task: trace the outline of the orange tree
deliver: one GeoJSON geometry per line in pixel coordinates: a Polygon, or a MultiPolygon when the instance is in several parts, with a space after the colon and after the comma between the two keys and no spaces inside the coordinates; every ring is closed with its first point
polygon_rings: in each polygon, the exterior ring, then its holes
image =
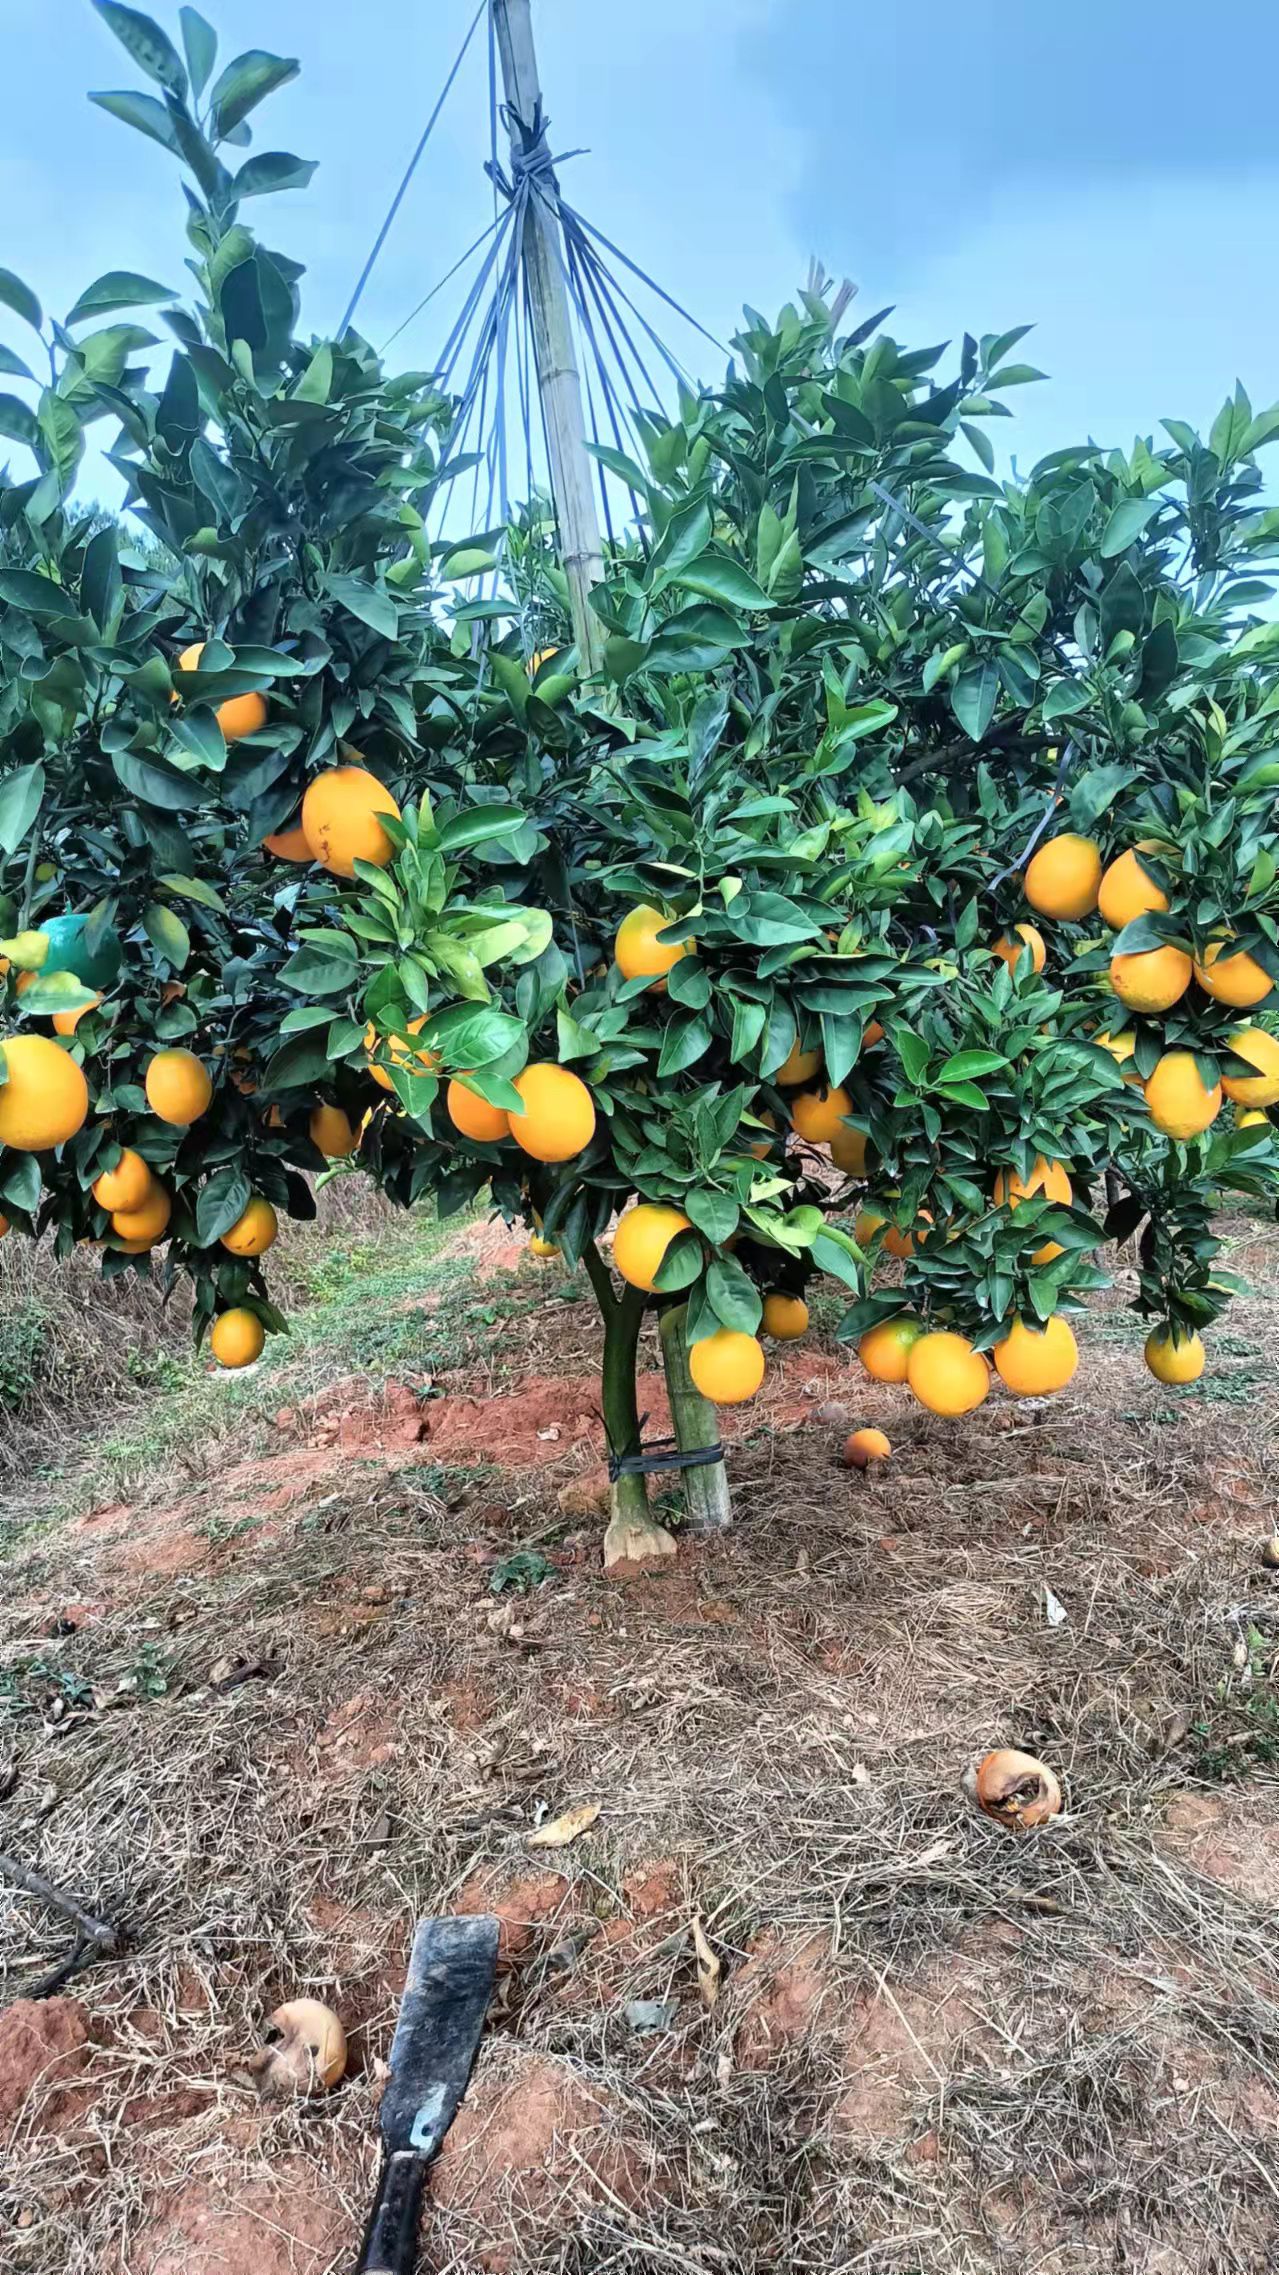
{"type": "MultiPolygon", "coordinates": [[[[219,1358],[242,1364],[275,1324],[261,1267],[279,1209],[309,1210],[307,1171],[354,1153],[396,1200],[456,1208],[485,1194],[585,1265],[604,1313],[603,1411],[615,1467],[613,1553],[668,1547],[648,1518],[634,1372],[645,1317],[657,1313],[682,1454],[713,1453],[714,1410],[759,1388],[767,1338],[795,1333],[815,1274],[841,1279],[863,1363],[945,1414],[981,1403],[994,1365],[1015,1393],[1058,1388],[1076,1361],[1069,1316],[1101,1282],[1102,1239],[1139,1231],[1154,1366],[1185,1374],[1230,1285],[1217,1269],[1208,1206],[1219,1188],[1274,1189],[1270,1127],[1228,1122],[1217,1090],[1263,1117],[1279,1090],[1269,997],[1279,963],[1270,515],[1255,458],[1279,423],[1234,396],[1205,443],[1182,426],[1126,455],[1071,448],[1000,484],[986,430],[1032,371],[1014,359],[1020,333],[964,342],[949,377],[871,323],[847,333],[818,292],[770,324],[751,314],[726,385],[643,422],[643,465],[600,452],[645,505],[595,597],[608,633],[605,679],[584,685],[525,619],[553,625],[563,588],[535,510],[508,542],[512,596],[448,609],[439,593],[489,552],[426,542],[450,408],[418,374],[389,380],[360,340],[299,340],[296,266],[249,234],[245,203],[308,172],[280,152],[229,165],[254,103],[294,67],[254,51],[212,80],[212,33],[184,10],[185,58],[136,10],[99,6],[159,93],[99,98],[187,166],[195,303],[129,274],[104,278],[48,333],[27,286],[0,278],[5,305],[45,336],[50,383],[0,412],[38,466],[0,498],[0,831],[13,903],[0,1128],[0,1202],[24,1228],[107,1240],[106,1268],[190,1273],[219,1358]],[[87,421],[110,412],[132,507],[164,551],[145,560],[68,503],[87,421]],[[125,304],[161,306],[179,344],[158,395],[130,359],[152,343],[138,326],[84,327],[125,304]]],[[[725,1514],[714,1461],[687,1471],[695,1515],[725,1514]]]]}

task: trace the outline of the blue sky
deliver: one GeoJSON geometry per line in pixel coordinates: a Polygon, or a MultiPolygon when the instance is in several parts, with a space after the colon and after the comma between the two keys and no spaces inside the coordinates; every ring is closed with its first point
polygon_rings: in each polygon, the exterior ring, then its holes
{"type": "MultiPolygon", "coordinates": [[[[812,253],[858,282],[865,311],[894,300],[896,336],[914,344],[1034,321],[1024,353],[1051,375],[1050,385],[1017,392],[1018,459],[1086,436],[1126,443],[1170,413],[1206,426],[1238,373],[1259,407],[1279,396],[1279,155],[1272,115],[1279,70],[1279,14],[1267,0],[1240,0],[1221,20],[1221,41],[1193,0],[1073,0],[1069,12],[1028,0],[925,0],[875,8],[850,0],[533,0],[555,148],[588,147],[565,173],[568,195],[723,338],[745,299],[771,310],[796,286],[812,253]]],[[[257,114],[255,147],[285,147],[321,162],[310,191],[259,200],[246,215],[270,242],[306,261],[304,328],[335,325],[388,198],[474,9],[468,0],[206,0],[226,58],[251,45],[300,56],[303,75],[257,114]]],[[[137,84],[135,69],[85,0],[0,0],[7,101],[0,172],[4,259],[60,314],[97,273],[124,265],[179,284],[185,247],[177,165],[163,152],[86,103],[88,89],[137,84]]],[[[485,61],[477,38],[379,267],[360,321],[380,343],[489,217],[485,61]]],[[[432,311],[401,337],[395,360],[428,364],[442,333],[432,311]]],[[[717,358],[669,321],[673,341],[704,377],[719,377],[717,358]]],[[[0,337],[27,355],[21,324],[0,310],[0,337]]],[[[153,11],[175,33],[176,3],[153,11]]]]}

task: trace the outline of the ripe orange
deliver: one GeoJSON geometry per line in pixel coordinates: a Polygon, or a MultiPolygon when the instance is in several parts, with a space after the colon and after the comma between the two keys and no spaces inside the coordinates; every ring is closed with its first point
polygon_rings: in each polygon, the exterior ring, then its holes
{"type": "Polygon", "coordinates": [[[1095,841],[1071,832],[1049,840],[1035,852],[1025,872],[1024,887],[1025,898],[1039,914],[1067,921],[1078,921],[1096,909],[1102,876],[1101,855],[1095,841]]]}
{"type": "Polygon", "coordinates": [[[619,926],[615,939],[614,956],[624,979],[643,978],[664,984],[666,974],[685,956],[696,951],[694,942],[659,942],[657,935],[678,919],[647,904],[642,904],[630,910],[619,926]]]}
{"type": "MultiPolygon", "coordinates": [[[[258,691],[229,698],[217,707],[215,715],[226,742],[230,743],[258,731],[266,723],[268,712],[266,700],[258,691]]],[[[178,658],[178,669],[197,671],[206,643],[200,642],[187,648],[178,658]]]]}
{"type": "Polygon", "coordinates": [[[1234,1111],[1234,1120],[1236,1128],[1257,1127],[1271,1128],[1270,1115],[1264,1109],[1256,1108],[1240,1109],[1236,1107],[1234,1111]]]}
{"type": "Polygon", "coordinates": [[[241,1257],[256,1257],[266,1252],[278,1237],[278,1220],[276,1210],[263,1196],[253,1195],[238,1221],[221,1237],[221,1245],[232,1254],[241,1257]]]}
{"type": "Polygon", "coordinates": [[[953,1418],[971,1412],[986,1399],[990,1386],[990,1370],[986,1361],[964,1336],[948,1330],[922,1334],[912,1347],[908,1356],[907,1383],[919,1402],[936,1414],[953,1418]]]}
{"type": "Polygon", "coordinates": [[[771,1078],[780,1086],[797,1086],[809,1081],[817,1074],[821,1064],[821,1054],[819,1050],[803,1050],[796,1041],[787,1057],[771,1078]]]}
{"type": "Polygon", "coordinates": [[[344,1158],[354,1152],[357,1140],[355,1131],[346,1113],[337,1105],[321,1102],[311,1112],[308,1126],[311,1142],[329,1159],[344,1158]]]}
{"type": "Polygon", "coordinates": [[[1191,1051],[1178,1050],[1163,1054],[1142,1088],[1154,1123],[1164,1134],[1183,1142],[1203,1133],[1216,1118],[1222,1103],[1222,1083],[1205,1088],[1191,1051]]]}
{"type": "MultiPolygon", "coordinates": [[[[428,1074],[436,1070],[439,1063],[437,1056],[428,1048],[410,1049],[407,1043],[398,1037],[379,1038],[376,1024],[370,1020],[365,1030],[364,1047],[370,1062],[369,1070],[375,1082],[390,1093],[394,1088],[391,1072],[386,1067],[373,1062],[373,1054],[379,1048],[385,1048],[394,1065],[413,1073],[428,1074]]],[[[427,1022],[428,1013],[408,1020],[408,1032],[418,1034],[427,1022]]]]}
{"type": "Polygon", "coordinates": [[[1164,1332],[1156,1330],[1148,1338],[1143,1349],[1147,1367],[1160,1382],[1171,1385],[1184,1385],[1197,1380],[1203,1372],[1205,1364],[1205,1348],[1198,1333],[1183,1334],[1175,1342],[1171,1330],[1164,1332]]]}
{"type": "Polygon", "coordinates": [[[807,1304],[803,1299],[780,1291],[773,1291],[764,1296],[762,1330],[776,1339],[785,1341],[798,1339],[806,1333],[809,1325],[809,1313],[807,1304]]]}
{"type": "Polygon", "coordinates": [[[210,1348],[219,1365],[228,1370],[250,1365],[261,1355],[265,1342],[265,1331],[257,1314],[239,1306],[222,1313],[214,1323],[210,1337],[210,1348]]]}
{"type": "Polygon", "coordinates": [[[542,1259],[549,1259],[559,1256],[561,1252],[557,1243],[534,1231],[529,1240],[529,1250],[533,1256],[542,1259]]]}
{"type": "Polygon", "coordinates": [[[1189,986],[1192,975],[1192,962],[1187,953],[1167,944],[1152,950],[1113,956],[1109,968],[1110,983],[1116,996],[1129,1008],[1148,1015],[1163,1012],[1179,1000],[1189,986]]]}
{"type": "Polygon", "coordinates": [[[531,1064],[513,1081],[522,1101],[522,1111],[512,1110],[509,1119],[510,1134],[532,1158],[549,1163],[565,1162],[583,1151],[596,1133],[596,1109],[588,1086],[575,1074],[556,1063],[544,1062],[531,1064]]]}
{"type": "Polygon", "coordinates": [[[153,1112],[162,1120],[174,1126],[187,1127],[205,1113],[212,1099],[212,1084],[205,1066],[192,1051],[180,1048],[160,1050],[150,1061],[145,1078],[146,1095],[153,1112]]]}
{"type": "Polygon", "coordinates": [[[868,1140],[866,1133],[850,1123],[840,1122],[830,1140],[831,1157],[836,1166],[847,1174],[860,1178],[866,1175],[868,1140]]]}
{"type": "Polygon", "coordinates": [[[622,1278],[630,1285],[654,1293],[657,1274],[668,1248],[677,1235],[689,1227],[690,1220],[683,1212],[671,1206],[640,1202],[623,1214],[616,1227],[613,1240],[613,1262],[622,1278]]]}
{"type": "Polygon", "coordinates": [[[352,878],[357,858],[383,868],[393,860],[395,850],[378,817],[383,814],[399,818],[400,808],[390,792],[375,775],[357,763],[343,763],[314,776],[303,797],[301,825],[313,858],[333,875],[352,878]]]}
{"type": "Polygon", "coordinates": [[[845,1117],[852,1112],[852,1102],[847,1091],[840,1085],[821,1092],[802,1092],[791,1103],[792,1125],[801,1138],[813,1144],[830,1144],[845,1117]]]}
{"type": "Polygon", "coordinates": [[[919,1321],[907,1315],[883,1321],[863,1334],[857,1345],[858,1358],[872,1378],[884,1383],[899,1384],[907,1379],[910,1352],[925,1332],[919,1321]]]}
{"type": "Polygon", "coordinates": [[[867,1052],[883,1040],[885,1031],[881,1023],[876,1019],[872,1019],[863,1032],[861,1049],[867,1052]]]}
{"type": "Polygon", "coordinates": [[[1271,993],[1272,984],[1269,973],[1247,952],[1228,952],[1228,940],[1210,942],[1201,962],[1194,963],[1194,975],[1202,989],[1213,998],[1233,1008],[1253,1008],[1271,993]]]}
{"type": "Polygon", "coordinates": [[[714,1404],[734,1404],[746,1401],[757,1392],[764,1378],[766,1361],[762,1346],[755,1337],[741,1331],[722,1328],[692,1345],[689,1351],[689,1370],[696,1388],[714,1404]]]}
{"type": "Polygon", "coordinates": [[[18,1151],[36,1152],[59,1146],[75,1135],[83,1125],[89,1109],[88,1087],[82,1070],[58,1042],[39,1036],[6,1037],[2,1046],[8,1073],[0,1090],[0,1144],[18,1151]]]}
{"type": "Polygon", "coordinates": [[[1004,934],[993,946],[993,953],[1005,963],[1010,971],[1015,973],[1023,958],[1029,953],[1031,968],[1035,974],[1043,973],[1046,961],[1046,946],[1041,933],[1033,924],[1019,923],[1013,927],[1013,937],[1004,934]]]}
{"type": "Polygon", "coordinates": [[[137,1255],[149,1253],[155,1242],[147,1236],[134,1238],[121,1237],[113,1230],[112,1235],[101,1245],[114,1251],[137,1255]]]}
{"type": "Polygon", "coordinates": [[[843,1460],[847,1466],[863,1469],[869,1467],[872,1462],[885,1461],[891,1456],[891,1444],[886,1434],[878,1428],[868,1427],[855,1431],[847,1438],[843,1451],[843,1460]]]}
{"type": "Polygon", "coordinates": [[[154,1180],[141,1202],[135,1209],[112,1212],[112,1225],[116,1234],[126,1241],[138,1240],[150,1245],[160,1238],[168,1227],[172,1213],[172,1199],[164,1187],[154,1180]]]}
{"type": "Polygon", "coordinates": [[[60,1035],[68,1036],[73,1035],[81,1019],[89,1012],[97,1008],[103,1000],[101,993],[95,993],[91,1002],[71,1011],[61,1011],[53,1014],[52,1023],[55,1030],[60,1035]]]}
{"type": "Polygon", "coordinates": [[[529,660],[526,667],[530,680],[534,680],[543,665],[553,660],[561,653],[560,649],[547,647],[536,651],[529,660]]]}
{"type": "Polygon", "coordinates": [[[151,1189],[153,1178],[148,1164],[133,1150],[124,1148],[114,1169],[99,1174],[91,1189],[97,1203],[109,1213],[132,1210],[141,1206],[151,1189]]]}
{"type": "Polygon", "coordinates": [[[264,849],[286,862],[309,865],[314,858],[306,835],[300,821],[283,830],[266,836],[262,841],[264,849]]]}
{"type": "Polygon", "coordinates": [[[1254,1107],[1267,1107],[1279,1101],[1279,1041],[1264,1029],[1255,1026],[1233,1032],[1227,1039],[1229,1049],[1256,1070],[1254,1074],[1245,1077],[1223,1074],[1221,1088],[1233,1102],[1254,1107]]]}
{"type": "Polygon", "coordinates": [[[1101,881],[1098,898],[1099,911],[1104,922],[1118,932],[1142,914],[1168,911],[1169,903],[1167,895],[1146,872],[1139,857],[1140,849],[1132,849],[1125,852],[1108,866],[1101,881]]]}
{"type": "MultiPolygon", "coordinates": [[[[1068,1173],[1062,1163],[1037,1156],[1030,1177],[1025,1180],[1016,1172],[1001,1169],[995,1180],[994,1197],[997,1206],[1006,1204],[1014,1210],[1023,1199],[1043,1198],[1068,1207],[1073,1203],[1073,1191],[1068,1173]]],[[[1032,1253],[1032,1261],[1045,1265],[1064,1252],[1060,1243],[1047,1241],[1032,1253]]]]}
{"type": "Polygon", "coordinates": [[[498,1142],[510,1135],[510,1119],[507,1111],[491,1104],[466,1087],[463,1081],[450,1080],[446,1094],[446,1111],[455,1128],[463,1135],[477,1142],[498,1142]]]}
{"type": "MultiPolygon", "coordinates": [[[[1098,1033],[1093,1039],[1097,1046],[1107,1051],[1122,1069],[1133,1059],[1135,1051],[1135,1038],[1130,1030],[1116,1035],[1105,1032],[1098,1033]]],[[[1140,1078],[1135,1072],[1124,1074],[1124,1081],[1140,1084],[1140,1078]]]]}
{"type": "Polygon", "coordinates": [[[1064,1388],[1074,1375],[1078,1362],[1078,1350],[1074,1334],[1065,1319],[1055,1315],[1048,1320],[1041,1332],[1028,1326],[1018,1317],[1006,1337],[994,1346],[994,1363],[1005,1385],[1018,1396],[1043,1396],[1064,1388]]]}
{"type": "Polygon", "coordinates": [[[926,1236],[925,1228],[933,1222],[930,1211],[922,1211],[914,1230],[903,1230],[891,1224],[881,1209],[868,1204],[859,1211],[854,1221],[854,1237],[862,1248],[869,1247],[879,1233],[883,1231],[882,1248],[886,1254],[902,1262],[913,1254],[917,1241],[921,1246],[926,1236]]]}

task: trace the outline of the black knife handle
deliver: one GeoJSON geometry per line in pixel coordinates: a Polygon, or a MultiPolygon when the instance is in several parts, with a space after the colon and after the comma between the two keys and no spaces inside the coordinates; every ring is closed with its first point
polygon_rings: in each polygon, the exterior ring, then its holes
{"type": "Polygon", "coordinates": [[[355,2275],[412,2275],[416,2264],[421,2207],[428,2160],[408,2150],[391,2153],[383,2165],[377,2195],[366,2231],[355,2275]]]}

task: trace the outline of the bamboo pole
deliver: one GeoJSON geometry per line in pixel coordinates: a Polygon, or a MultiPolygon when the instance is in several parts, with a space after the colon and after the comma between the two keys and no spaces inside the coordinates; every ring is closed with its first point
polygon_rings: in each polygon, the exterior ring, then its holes
{"type": "MultiPolygon", "coordinates": [[[[569,587],[575,638],[583,673],[593,674],[602,668],[605,631],[590,605],[590,590],[603,576],[603,558],[593,483],[593,464],[587,451],[581,388],[569,307],[560,224],[553,204],[559,187],[551,173],[548,197],[535,192],[527,201],[523,247],[525,283],[547,439],[551,481],[561,535],[562,560],[569,587]]],[[[512,151],[522,149],[516,118],[530,128],[539,114],[541,95],[529,0],[493,0],[494,20],[507,103],[512,114],[512,151]]]]}

